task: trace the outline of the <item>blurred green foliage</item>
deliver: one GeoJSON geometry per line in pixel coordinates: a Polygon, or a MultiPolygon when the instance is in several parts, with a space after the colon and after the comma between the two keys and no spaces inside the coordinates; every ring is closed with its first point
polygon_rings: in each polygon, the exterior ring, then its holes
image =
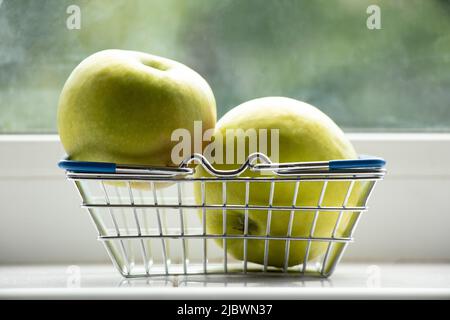
{"type": "Polygon", "coordinates": [[[347,130],[360,131],[450,131],[450,1],[444,0],[303,0],[152,0],[4,0],[0,5],[0,132],[56,132],[56,110],[59,92],[71,71],[82,59],[96,51],[108,48],[132,49],[156,54],[177,60],[195,69],[207,79],[215,93],[220,116],[233,107],[245,101],[258,97],[276,95],[292,97],[316,105],[347,130]],[[367,7],[376,3],[381,9],[381,30],[370,30],[366,27],[367,7]],[[74,4],[81,8],[81,30],[70,30],[66,28],[67,7],[74,4]]]}

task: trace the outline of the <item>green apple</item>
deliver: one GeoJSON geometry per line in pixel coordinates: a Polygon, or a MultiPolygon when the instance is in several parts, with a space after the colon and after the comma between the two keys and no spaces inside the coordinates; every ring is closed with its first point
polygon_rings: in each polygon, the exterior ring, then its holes
{"type": "MultiPolygon", "coordinates": [[[[353,147],[339,127],[327,116],[316,108],[308,104],[292,99],[280,97],[267,97],[249,101],[236,107],[223,116],[216,125],[214,139],[223,138],[223,153],[226,154],[227,137],[226,130],[234,130],[234,159],[237,163],[237,140],[247,129],[279,129],[279,162],[321,161],[335,159],[355,159],[357,155],[353,147]]],[[[226,210],[226,230],[223,230],[223,210],[208,209],[206,217],[208,234],[244,234],[244,210],[230,209],[226,210]]],[[[300,182],[296,206],[317,206],[323,185],[321,181],[307,182],[300,182]]],[[[321,206],[342,206],[350,183],[346,181],[328,182],[321,206]]],[[[291,235],[295,237],[309,237],[316,211],[295,211],[291,235]]],[[[331,237],[339,212],[322,212],[318,213],[313,237],[331,237]]],[[[291,206],[293,202],[295,182],[281,182],[274,185],[273,206],[291,206]]],[[[267,228],[268,211],[248,210],[248,234],[253,235],[266,235],[267,228]]],[[[288,230],[290,211],[272,210],[271,215],[270,236],[287,236],[288,230]]],[[[270,182],[255,182],[250,184],[249,205],[269,205],[270,182]]],[[[283,268],[286,246],[286,240],[269,240],[268,265],[283,268]]],[[[245,205],[245,184],[241,182],[227,182],[226,197],[227,204],[245,205]]],[[[304,260],[308,245],[306,241],[290,241],[288,266],[300,265],[304,260]]],[[[264,264],[265,240],[248,240],[248,261],[264,264]]],[[[205,196],[206,204],[223,204],[223,187],[221,183],[205,183],[205,196]]],[[[335,236],[348,236],[358,213],[346,212],[341,217],[335,236]]],[[[240,260],[244,258],[244,241],[240,239],[227,239],[227,253],[240,260]]],[[[328,242],[313,242],[309,246],[307,261],[322,258],[328,247],[328,242]]],[[[355,184],[347,203],[348,206],[360,204],[365,193],[365,182],[355,184]]],[[[240,163],[216,164],[215,168],[227,170],[239,168],[240,163]]],[[[329,253],[330,261],[334,260],[342,245],[337,244],[329,253]]],[[[199,166],[196,170],[196,177],[210,176],[205,170],[199,166]]],[[[199,184],[195,188],[196,201],[201,203],[201,188],[199,184]]],[[[257,177],[262,174],[248,171],[243,176],[257,177]]],[[[244,149],[247,157],[249,152],[248,141],[244,149]]],[[[267,150],[271,150],[271,140],[269,136],[267,150]]],[[[223,245],[223,240],[218,240],[219,245],[223,245]]]]}
{"type": "Polygon", "coordinates": [[[104,50],[96,53],[83,60],[73,71],[65,83],[60,96],[58,112],[58,128],[62,144],[70,158],[76,160],[96,161],[163,166],[178,165],[171,160],[171,150],[177,142],[171,140],[171,135],[175,129],[183,128],[193,132],[194,121],[201,121],[203,130],[214,128],[216,120],[216,107],[213,93],[207,82],[197,73],[183,64],[164,58],[140,52],[120,50],[104,50]]]}

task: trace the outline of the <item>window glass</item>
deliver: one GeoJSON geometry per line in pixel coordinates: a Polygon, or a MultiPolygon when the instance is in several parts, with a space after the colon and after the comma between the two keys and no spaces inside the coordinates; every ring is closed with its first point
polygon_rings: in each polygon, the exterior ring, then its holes
{"type": "Polygon", "coordinates": [[[215,93],[219,116],[244,101],[263,96],[288,96],[316,105],[348,131],[450,131],[450,2],[445,0],[399,0],[393,1],[357,0],[288,0],[270,1],[248,0],[164,0],[86,0],[0,0],[0,133],[56,133],[56,111],[59,93],[71,70],[85,57],[101,49],[114,48],[138,50],[178,60],[196,70],[206,78],[215,93]],[[80,10],[80,29],[67,28],[68,7],[76,5],[80,10]],[[379,10],[379,15],[370,6],[375,4],[379,10]]]}

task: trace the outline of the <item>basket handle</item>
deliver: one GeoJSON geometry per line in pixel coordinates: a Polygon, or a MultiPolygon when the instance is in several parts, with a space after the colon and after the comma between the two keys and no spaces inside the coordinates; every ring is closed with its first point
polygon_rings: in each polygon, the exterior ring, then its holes
{"type": "Polygon", "coordinates": [[[101,162],[81,161],[77,161],[65,159],[58,162],[58,167],[67,171],[85,173],[115,173],[117,167],[115,163],[101,162]]]}
{"type": "Polygon", "coordinates": [[[182,175],[190,175],[195,171],[191,168],[171,167],[162,167],[150,166],[134,165],[118,164],[106,162],[76,161],[75,160],[63,159],[58,164],[59,167],[67,171],[79,173],[89,173],[118,174],[140,174],[151,175],[157,177],[172,177],[182,175]]]}
{"type": "Polygon", "coordinates": [[[70,172],[87,173],[101,173],[112,174],[116,173],[135,174],[143,174],[157,176],[166,176],[188,175],[193,174],[194,168],[189,168],[189,164],[196,162],[201,164],[210,174],[220,177],[237,177],[247,169],[254,171],[271,171],[275,173],[284,175],[296,173],[298,174],[307,172],[313,170],[330,170],[373,169],[378,170],[382,169],[386,163],[385,159],[371,156],[362,156],[358,159],[337,160],[310,162],[272,163],[268,157],[261,153],[253,153],[247,158],[246,162],[236,169],[232,170],[221,170],[214,168],[208,160],[202,154],[194,154],[181,163],[179,167],[159,167],[132,165],[125,165],[106,162],[77,161],[66,159],[61,160],[58,164],[60,168],[70,172]]]}
{"type": "Polygon", "coordinates": [[[366,168],[381,169],[386,165],[386,161],[384,159],[376,157],[365,155],[360,155],[359,159],[349,160],[333,160],[329,161],[329,166],[330,170],[338,170],[366,168]]]}
{"type": "Polygon", "coordinates": [[[257,152],[249,155],[245,162],[237,169],[225,170],[215,169],[203,154],[195,153],[181,163],[180,168],[187,167],[190,163],[196,162],[202,165],[209,174],[219,177],[234,177],[238,176],[242,173],[248,168],[252,168],[256,165],[254,163],[257,161],[270,165],[271,163],[270,159],[264,154],[259,152],[257,152]]]}
{"type": "Polygon", "coordinates": [[[302,162],[276,163],[268,162],[255,164],[251,166],[251,170],[256,171],[270,171],[284,175],[292,173],[306,173],[309,171],[322,171],[345,170],[350,170],[355,169],[359,170],[363,169],[370,170],[370,169],[377,170],[382,170],[386,163],[384,159],[371,156],[362,155],[357,159],[348,159],[324,161],[302,162]]]}

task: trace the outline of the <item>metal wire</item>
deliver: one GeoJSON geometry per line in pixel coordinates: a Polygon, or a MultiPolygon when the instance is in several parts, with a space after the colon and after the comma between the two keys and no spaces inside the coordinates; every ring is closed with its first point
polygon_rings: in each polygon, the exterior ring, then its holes
{"type": "Polygon", "coordinates": [[[321,162],[313,163],[314,167],[309,170],[300,164],[274,164],[262,154],[254,154],[239,169],[227,171],[215,169],[205,158],[195,155],[184,162],[184,167],[198,161],[211,176],[201,178],[186,174],[194,170],[168,170],[174,173],[166,177],[157,173],[127,174],[79,173],[67,172],[67,178],[74,181],[83,201],[82,206],[87,209],[98,232],[98,239],[102,241],[114,265],[124,277],[148,277],[154,275],[252,273],[261,274],[274,273],[327,277],[332,274],[348,244],[353,241],[353,234],[362,214],[368,210],[367,202],[376,184],[385,174],[385,169],[326,170],[321,162]],[[323,204],[330,182],[347,186],[340,206],[323,204]],[[307,183],[323,183],[315,205],[299,205],[307,183]],[[274,210],[288,213],[285,235],[273,234],[274,210]],[[250,192],[258,192],[257,183],[269,183],[267,204],[250,203],[250,192]],[[329,236],[315,235],[319,217],[330,219],[335,215],[337,219],[329,232],[329,236]],[[231,212],[243,212],[242,233],[230,232],[229,225],[231,212]],[[261,241],[262,260],[259,264],[249,259],[249,241],[261,241]],[[240,204],[230,203],[230,195],[237,189],[232,189],[230,183],[245,187],[240,204]],[[250,212],[254,215],[262,214],[266,222],[263,231],[254,232],[250,212]],[[208,223],[216,213],[221,216],[222,230],[217,234],[210,230],[208,223]],[[217,199],[217,195],[207,193],[208,186],[213,183],[220,186],[222,195],[219,203],[213,203],[211,199],[217,199]],[[303,221],[311,221],[308,234],[300,236],[292,232],[303,221]],[[198,184],[199,202],[190,203],[191,196],[185,186],[198,184]],[[348,205],[357,184],[364,193],[358,204],[348,205]],[[162,185],[171,185],[175,196],[166,195],[158,196],[162,185]],[[247,170],[273,173],[251,178],[245,174],[247,170]],[[282,255],[281,267],[274,267],[271,262],[271,256],[282,255]],[[277,195],[286,190],[292,190],[292,194],[283,195],[283,199],[290,199],[288,203],[280,202],[277,195]],[[107,186],[113,184],[117,201],[112,202],[107,186]],[[275,245],[279,240],[283,243],[281,252],[274,254],[275,245]],[[169,243],[174,240],[181,245],[169,250],[169,243]],[[323,251],[317,259],[317,246],[323,246],[323,251]],[[122,211],[122,221],[117,220],[116,211],[122,211]],[[194,219],[188,215],[192,211],[198,213],[198,218],[194,219]],[[96,195],[91,185],[99,185],[99,191],[96,195]],[[299,253],[293,249],[303,248],[298,262],[299,253]],[[293,243],[301,243],[305,246],[294,247],[293,243]],[[235,251],[240,248],[242,257],[235,251]],[[349,219],[342,220],[345,215],[349,215],[349,219]],[[135,188],[144,188],[136,193],[135,188]],[[122,192],[125,186],[127,196],[122,192]],[[210,246],[214,242],[221,245],[210,246]]]}

